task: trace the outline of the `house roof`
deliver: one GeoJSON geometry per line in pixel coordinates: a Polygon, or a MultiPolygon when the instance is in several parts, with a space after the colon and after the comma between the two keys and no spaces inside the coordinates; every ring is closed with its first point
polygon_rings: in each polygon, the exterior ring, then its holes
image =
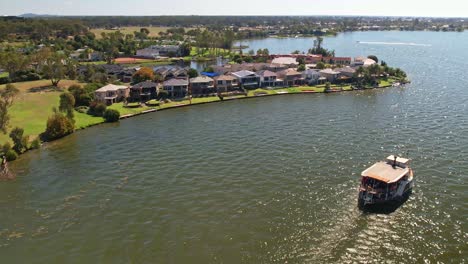
{"type": "Polygon", "coordinates": [[[398,181],[407,174],[409,173],[409,168],[404,168],[396,166],[395,167],[390,164],[386,162],[379,162],[362,172],[362,176],[365,177],[369,177],[387,183],[393,183],[398,181]]]}
{"type": "Polygon", "coordinates": [[[254,72],[245,70],[240,70],[242,71],[234,72],[231,74],[237,77],[242,78],[253,75],[255,76],[259,76],[254,72]]]}
{"type": "Polygon", "coordinates": [[[344,68],[335,69],[335,71],[349,73],[354,73],[357,71],[353,68],[349,67],[342,67],[344,68]]]}
{"type": "Polygon", "coordinates": [[[157,87],[158,84],[154,82],[148,81],[143,81],[145,82],[141,82],[136,84],[131,87],[131,89],[150,88],[155,87],[157,87]]]}
{"type": "Polygon", "coordinates": [[[319,72],[315,70],[311,69],[308,69],[306,70],[302,73],[310,75],[311,74],[319,74],[319,72]]]}
{"type": "Polygon", "coordinates": [[[178,79],[175,78],[168,80],[163,83],[164,86],[185,86],[189,84],[189,82],[188,81],[183,79],[178,79]]]}
{"type": "Polygon", "coordinates": [[[219,80],[230,81],[235,80],[237,79],[233,76],[231,75],[222,75],[214,78],[216,79],[214,80],[219,80]]]}
{"type": "Polygon", "coordinates": [[[107,85],[102,87],[96,90],[96,92],[100,92],[115,91],[122,89],[126,89],[129,87],[127,86],[117,85],[109,84],[107,85]]]}
{"type": "Polygon", "coordinates": [[[212,82],[213,80],[212,78],[205,76],[197,76],[199,77],[192,78],[190,79],[190,83],[205,83],[212,82]]]}
{"type": "Polygon", "coordinates": [[[289,76],[299,75],[303,74],[294,69],[290,68],[289,68],[287,69],[286,69],[280,72],[280,75],[289,76]]]}
{"type": "Polygon", "coordinates": [[[296,59],[297,58],[285,57],[279,57],[272,60],[273,65],[274,64],[281,64],[290,65],[292,64],[297,65],[299,64],[296,59]]]}
{"type": "Polygon", "coordinates": [[[261,70],[263,71],[259,71],[258,74],[259,75],[265,77],[277,77],[277,74],[274,72],[267,70],[261,70]]]}
{"type": "Polygon", "coordinates": [[[339,74],[340,73],[329,68],[325,69],[324,69],[320,71],[320,73],[329,74],[333,74],[331,75],[335,74],[339,74]]]}

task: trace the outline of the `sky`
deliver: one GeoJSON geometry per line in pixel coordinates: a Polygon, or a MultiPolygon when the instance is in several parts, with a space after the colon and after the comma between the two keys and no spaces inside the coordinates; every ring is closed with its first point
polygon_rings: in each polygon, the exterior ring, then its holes
{"type": "Polygon", "coordinates": [[[228,0],[169,0],[156,0],[72,0],[0,0],[0,15],[18,15],[26,13],[62,15],[117,15],[140,16],[175,15],[294,15],[298,16],[317,15],[339,15],[388,16],[416,16],[439,17],[468,17],[468,0],[446,0],[442,1],[428,0],[228,0]]]}

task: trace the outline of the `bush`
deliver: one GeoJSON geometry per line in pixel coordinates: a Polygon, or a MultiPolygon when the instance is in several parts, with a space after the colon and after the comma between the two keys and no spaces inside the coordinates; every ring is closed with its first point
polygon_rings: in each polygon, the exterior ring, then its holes
{"type": "Polygon", "coordinates": [[[8,77],[1,77],[0,80],[0,86],[2,84],[6,84],[11,82],[10,78],[8,77]]]}
{"type": "Polygon", "coordinates": [[[2,147],[2,151],[5,155],[10,149],[11,151],[11,144],[8,142],[6,142],[2,147]]]}
{"type": "Polygon", "coordinates": [[[70,134],[74,132],[74,125],[71,120],[62,114],[57,112],[52,116],[48,118],[46,130],[43,135],[44,140],[52,140],[60,138],[70,134]]]}
{"type": "Polygon", "coordinates": [[[120,115],[119,111],[112,109],[108,109],[104,112],[103,116],[107,123],[108,122],[118,122],[120,117],[120,115]]]}
{"type": "Polygon", "coordinates": [[[8,150],[5,154],[6,160],[8,161],[12,161],[16,160],[18,156],[17,153],[13,150],[12,149],[8,150]]]}
{"type": "Polygon", "coordinates": [[[95,116],[103,116],[104,113],[107,107],[106,105],[100,102],[94,101],[92,101],[89,107],[88,114],[95,116]]]}
{"type": "Polygon", "coordinates": [[[76,107],[75,110],[80,113],[88,113],[89,109],[89,107],[85,106],[78,106],[80,107],[76,107]]]}
{"type": "Polygon", "coordinates": [[[38,138],[37,138],[31,142],[30,149],[39,149],[41,145],[40,139],[38,138]]]}

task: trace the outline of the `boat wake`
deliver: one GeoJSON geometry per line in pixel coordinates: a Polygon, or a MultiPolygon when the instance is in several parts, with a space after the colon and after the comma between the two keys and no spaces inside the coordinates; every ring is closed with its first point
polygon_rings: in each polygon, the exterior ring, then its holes
{"type": "Polygon", "coordinates": [[[429,47],[433,45],[428,44],[415,43],[407,42],[381,42],[363,41],[358,41],[357,43],[361,44],[378,45],[397,45],[414,46],[418,46],[429,47]]]}

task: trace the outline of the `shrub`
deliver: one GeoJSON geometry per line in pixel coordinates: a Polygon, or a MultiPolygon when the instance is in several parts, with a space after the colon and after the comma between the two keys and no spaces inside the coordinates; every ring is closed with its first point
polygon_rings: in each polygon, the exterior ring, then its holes
{"type": "Polygon", "coordinates": [[[17,159],[18,155],[14,150],[11,149],[9,150],[5,153],[6,160],[9,161],[13,161],[17,159]]]}
{"type": "Polygon", "coordinates": [[[21,154],[26,148],[27,150],[28,137],[23,135],[24,133],[24,129],[17,127],[15,127],[10,133],[9,135],[13,142],[14,143],[13,148],[18,154],[21,154]]]}
{"type": "Polygon", "coordinates": [[[74,125],[71,120],[62,114],[57,112],[54,115],[48,118],[46,130],[43,135],[43,136],[45,140],[52,140],[60,138],[70,134],[74,132],[74,125]]]}
{"type": "Polygon", "coordinates": [[[35,139],[31,142],[30,149],[39,149],[41,145],[40,139],[38,138],[35,139]]]}
{"type": "Polygon", "coordinates": [[[4,154],[7,153],[10,149],[11,151],[11,144],[8,142],[6,142],[2,147],[2,151],[4,154]]]}
{"type": "Polygon", "coordinates": [[[107,123],[108,122],[115,122],[119,121],[120,115],[119,111],[112,109],[106,109],[103,115],[103,116],[107,123]]]}
{"type": "Polygon", "coordinates": [[[0,85],[2,84],[6,84],[11,82],[10,78],[8,77],[0,77],[0,85]]]}
{"type": "Polygon", "coordinates": [[[104,113],[107,107],[106,105],[100,102],[94,101],[92,101],[89,107],[88,114],[95,116],[103,116],[104,113]]]}
{"type": "Polygon", "coordinates": [[[75,110],[80,113],[88,113],[89,109],[89,107],[85,106],[78,106],[80,107],[76,107],[75,110]]]}

